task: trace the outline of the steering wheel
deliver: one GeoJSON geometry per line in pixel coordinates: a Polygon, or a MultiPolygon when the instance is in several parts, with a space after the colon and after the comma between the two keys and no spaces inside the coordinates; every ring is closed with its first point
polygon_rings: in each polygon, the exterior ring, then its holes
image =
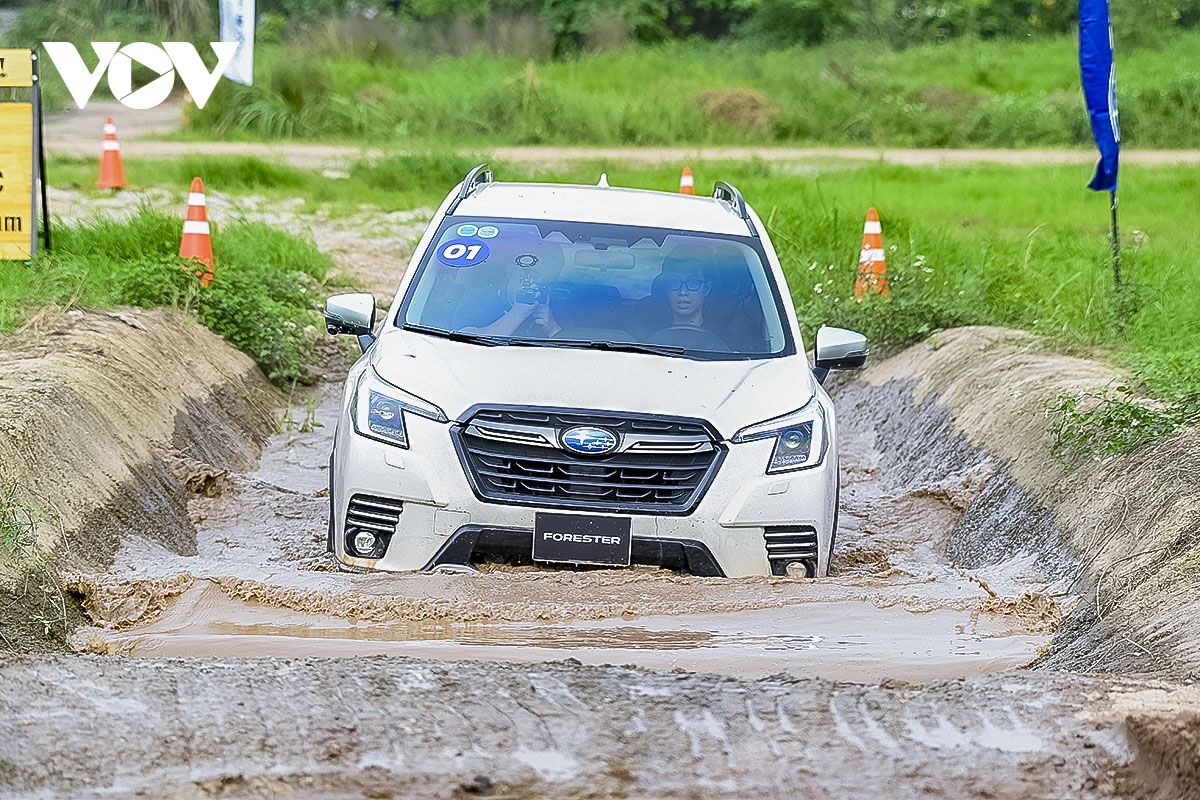
{"type": "Polygon", "coordinates": [[[729,349],[723,339],[710,331],[689,324],[674,324],[657,332],[652,338],[656,343],[683,347],[691,349],[720,351],[724,351],[729,349]]]}

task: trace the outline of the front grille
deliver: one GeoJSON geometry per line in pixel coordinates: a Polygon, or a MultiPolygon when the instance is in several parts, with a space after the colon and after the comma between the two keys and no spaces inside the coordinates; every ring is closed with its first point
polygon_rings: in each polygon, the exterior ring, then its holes
{"type": "Polygon", "coordinates": [[[347,531],[353,528],[364,529],[385,534],[392,534],[398,524],[403,508],[403,502],[398,500],[367,495],[356,494],[350,499],[346,517],[346,527],[347,531]]]}
{"type": "Polygon", "coordinates": [[[818,556],[818,543],[816,530],[810,527],[765,527],[764,536],[768,559],[773,575],[785,575],[788,563],[800,561],[813,562],[813,569],[818,556]]]}
{"type": "Polygon", "coordinates": [[[586,509],[652,513],[687,513],[697,503],[713,477],[724,452],[704,423],[695,420],[641,417],[600,412],[566,412],[535,409],[486,409],[476,412],[465,425],[453,430],[455,443],[476,493],[483,499],[586,509]],[[559,445],[562,432],[576,426],[599,426],[616,433],[620,444],[611,454],[601,456],[578,454],[559,445]]]}

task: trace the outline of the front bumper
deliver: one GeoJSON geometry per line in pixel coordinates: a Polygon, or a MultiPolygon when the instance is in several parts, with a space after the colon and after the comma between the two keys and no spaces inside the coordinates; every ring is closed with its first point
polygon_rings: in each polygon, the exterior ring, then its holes
{"type": "MultiPolygon", "coordinates": [[[[403,449],[359,437],[344,419],[333,459],[331,540],[336,558],[348,566],[397,571],[425,569],[437,563],[457,563],[473,530],[500,546],[519,548],[523,531],[531,541],[537,511],[564,511],[551,506],[490,502],[479,498],[471,487],[451,438],[449,425],[411,415],[406,418],[411,449],[403,449]],[[358,558],[347,552],[346,519],[351,499],[356,495],[402,502],[402,510],[381,558],[358,558]]],[[[703,496],[687,515],[630,514],[636,564],[639,552],[664,554],[659,564],[704,574],[702,550],[709,554],[718,574],[732,577],[772,574],[765,534],[806,528],[814,531],[817,544],[816,575],[827,574],[837,503],[836,437],[832,409],[827,407],[827,435],[830,446],[821,465],[795,472],[765,475],[775,439],[727,445],[728,452],[703,496]],[[684,552],[682,568],[675,553],[684,552]]],[[[578,514],[621,515],[612,509],[597,512],[571,510],[578,514]]]]}

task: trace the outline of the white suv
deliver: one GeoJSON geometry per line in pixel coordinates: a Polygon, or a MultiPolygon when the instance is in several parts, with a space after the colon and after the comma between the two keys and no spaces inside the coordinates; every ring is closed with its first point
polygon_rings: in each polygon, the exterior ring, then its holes
{"type": "Polygon", "coordinates": [[[365,352],[348,374],[331,462],[329,548],[344,566],[390,570],[460,569],[489,560],[544,564],[651,565],[708,576],[827,574],[838,514],[837,436],[833,405],[820,384],[829,369],[861,367],[868,353],[864,336],[824,327],[816,335],[815,369],[808,364],[783,271],[762,223],[735,188],[717,182],[712,198],[610,187],[603,176],[597,186],[500,183],[481,165],[446,197],[416,249],[386,318],[376,333],[374,297],[362,293],[329,298],[325,312],[328,331],[356,335],[365,352]]]}

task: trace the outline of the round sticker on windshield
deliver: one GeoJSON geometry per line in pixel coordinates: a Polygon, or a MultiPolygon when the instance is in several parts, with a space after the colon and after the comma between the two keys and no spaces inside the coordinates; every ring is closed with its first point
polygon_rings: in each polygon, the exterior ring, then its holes
{"type": "Polygon", "coordinates": [[[456,232],[459,236],[466,237],[475,236],[479,230],[477,226],[472,224],[463,224],[458,227],[456,232]]]}
{"type": "Polygon", "coordinates": [[[453,240],[440,246],[437,252],[437,257],[442,263],[452,267],[470,267],[481,263],[487,259],[490,253],[488,246],[482,242],[463,240],[453,240]]]}
{"type": "Polygon", "coordinates": [[[478,236],[481,238],[488,239],[496,237],[499,233],[498,227],[488,225],[487,226],[483,226],[478,229],[478,236]]]}

